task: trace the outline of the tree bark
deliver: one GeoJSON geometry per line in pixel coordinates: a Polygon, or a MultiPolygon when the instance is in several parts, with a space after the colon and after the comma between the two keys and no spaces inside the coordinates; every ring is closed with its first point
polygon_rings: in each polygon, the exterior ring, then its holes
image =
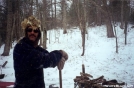
{"type": "Polygon", "coordinates": [[[115,37],[114,34],[112,25],[111,20],[109,9],[108,9],[106,0],[103,0],[104,6],[105,12],[106,10],[105,17],[106,17],[105,21],[107,29],[107,37],[110,38],[115,37]]]}
{"type": "MultiPolygon", "coordinates": [[[[101,11],[97,8],[96,7],[97,13],[96,21],[97,25],[97,26],[101,26],[101,19],[102,15],[101,17],[101,11]]],[[[98,5],[100,5],[101,8],[101,0],[96,0],[98,5]]]]}
{"type": "Polygon", "coordinates": [[[114,37],[113,27],[112,26],[111,21],[110,14],[109,10],[107,6],[107,1],[106,0],[102,0],[104,5],[103,8],[98,5],[95,1],[91,0],[89,1],[94,5],[102,12],[103,12],[103,13],[105,17],[105,21],[107,29],[107,37],[110,38],[114,37]]]}
{"type": "Polygon", "coordinates": [[[12,23],[13,26],[11,30],[11,36],[10,40],[11,38],[11,42],[10,45],[12,49],[13,36],[14,38],[13,33],[14,35],[15,23],[15,14],[13,14],[13,22],[12,20],[13,25],[12,23]]]}
{"type": "Polygon", "coordinates": [[[125,27],[124,31],[125,37],[125,45],[127,45],[127,34],[128,22],[129,12],[128,8],[129,9],[128,5],[126,4],[131,2],[129,0],[126,2],[125,0],[126,3],[124,5],[125,11],[124,9],[125,13],[125,21],[124,19],[125,23],[125,27]]]}
{"type": "Polygon", "coordinates": [[[72,3],[75,3],[75,7],[77,15],[78,22],[79,26],[80,31],[81,29],[82,42],[82,46],[83,48],[81,56],[84,56],[85,50],[85,41],[86,27],[86,19],[87,21],[86,16],[86,0],[83,1],[83,3],[79,0],[72,3]],[[82,5],[80,8],[80,3],[82,5]]]}
{"type": "Polygon", "coordinates": [[[121,23],[120,28],[123,29],[124,29],[124,19],[123,21],[124,16],[123,18],[124,14],[123,15],[124,11],[123,9],[124,5],[124,1],[122,0],[121,3],[122,1],[121,6],[121,23]]]}
{"type": "Polygon", "coordinates": [[[56,12],[57,11],[56,6],[56,0],[54,0],[55,2],[55,6],[54,4],[55,8],[55,14],[54,23],[54,27],[56,30],[57,22],[56,18],[57,20],[56,15],[57,15],[56,12]]]}
{"type": "Polygon", "coordinates": [[[44,3],[43,8],[43,21],[42,25],[43,29],[42,27],[43,37],[43,48],[46,49],[48,47],[46,46],[47,40],[47,35],[46,22],[46,0],[43,0],[43,5],[44,3]]]}
{"type": "Polygon", "coordinates": [[[63,33],[64,34],[68,33],[67,32],[67,26],[66,22],[67,24],[66,19],[66,9],[65,0],[62,0],[63,12],[63,30],[64,28],[63,33]]]}
{"type": "Polygon", "coordinates": [[[86,27],[86,0],[84,0],[83,7],[83,19],[82,30],[81,28],[82,32],[82,41],[83,51],[81,55],[82,56],[84,56],[85,50],[85,39],[86,27]]]}
{"type": "Polygon", "coordinates": [[[16,4],[15,11],[14,15],[15,13],[15,18],[14,19],[16,23],[14,29],[15,27],[15,34],[16,32],[15,36],[16,34],[16,39],[19,40],[22,35],[21,32],[22,34],[22,32],[20,24],[21,23],[20,20],[20,0],[18,0],[14,3],[16,4]]]}
{"type": "Polygon", "coordinates": [[[11,35],[12,21],[12,0],[8,0],[8,8],[7,21],[7,25],[6,36],[6,40],[5,44],[4,51],[2,54],[2,56],[8,56],[10,51],[10,47],[11,39],[10,41],[11,35]]]}

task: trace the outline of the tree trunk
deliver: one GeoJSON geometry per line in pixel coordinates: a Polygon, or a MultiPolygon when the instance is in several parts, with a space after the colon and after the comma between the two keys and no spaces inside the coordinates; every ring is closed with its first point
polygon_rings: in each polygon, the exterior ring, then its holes
{"type": "Polygon", "coordinates": [[[83,12],[84,10],[83,14],[83,18],[82,31],[82,41],[83,51],[81,55],[82,56],[84,56],[85,50],[85,39],[86,27],[86,0],[84,0],[83,7],[83,12]]]}
{"type": "Polygon", "coordinates": [[[13,37],[15,26],[15,14],[13,14],[13,22],[12,20],[13,25],[12,23],[13,26],[11,30],[11,42],[10,45],[12,49],[12,43],[13,39],[14,35],[13,37]]]}
{"type": "Polygon", "coordinates": [[[16,39],[19,40],[22,34],[21,35],[22,31],[21,29],[20,26],[21,28],[20,23],[21,23],[20,20],[20,0],[18,0],[14,3],[16,3],[15,11],[14,15],[15,13],[15,18],[14,18],[16,23],[14,28],[15,28],[16,35],[16,39]]]}
{"type": "Polygon", "coordinates": [[[124,5],[124,1],[122,0],[121,9],[121,23],[120,28],[123,29],[124,29],[124,22],[123,18],[124,14],[123,15],[124,11],[123,9],[124,5]]]}
{"type": "MultiPolygon", "coordinates": [[[[42,35],[43,33],[42,34],[43,25],[43,20],[42,13],[43,15],[42,10],[40,10],[39,14],[41,23],[41,29],[40,27],[41,33],[42,35]]],[[[40,44],[41,45],[43,45],[43,40],[42,42],[43,38],[41,35],[40,44]]],[[[41,8],[40,6],[39,9],[41,9],[41,8]]]]}
{"type": "Polygon", "coordinates": [[[47,35],[46,22],[46,0],[43,0],[43,5],[44,3],[43,8],[44,8],[43,11],[43,25],[41,26],[43,26],[42,30],[43,34],[43,48],[46,49],[47,47],[46,48],[47,39],[47,35]]]}
{"type": "Polygon", "coordinates": [[[104,5],[103,8],[98,5],[97,3],[92,0],[89,1],[94,5],[102,12],[103,12],[103,13],[105,17],[105,21],[107,29],[107,37],[110,38],[114,37],[113,27],[112,26],[111,22],[110,13],[107,6],[107,0],[102,0],[104,5]]]}
{"type": "Polygon", "coordinates": [[[63,34],[66,34],[67,33],[67,29],[65,28],[67,28],[66,21],[66,9],[65,0],[62,0],[63,12],[63,27],[64,31],[63,29],[63,34]]]}
{"type": "Polygon", "coordinates": [[[29,15],[33,15],[33,0],[30,0],[30,6],[29,15]]]}
{"type": "MultiPolygon", "coordinates": [[[[129,12],[128,8],[129,10],[129,8],[126,1],[125,0],[126,3],[124,5],[125,11],[124,9],[125,13],[124,16],[125,14],[125,27],[124,31],[125,37],[125,45],[127,45],[127,32],[128,24],[129,12]]],[[[130,3],[130,1],[127,2],[130,3]]]]}
{"type": "MultiPolygon", "coordinates": [[[[115,40],[116,46],[116,53],[118,53],[118,40],[116,30],[116,25],[115,27],[116,23],[114,19],[113,22],[113,23],[115,34],[115,38],[116,42],[115,40]]],[[[113,16],[113,15],[112,14],[112,16],[113,16]]]]}
{"type": "MultiPolygon", "coordinates": [[[[128,22],[127,21],[127,17],[125,17],[125,27],[124,31],[125,35],[125,45],[127,45],[127,28],[128,22]]],[[[126,14],[126,16],[127,16],[127,15],[126,14]]]]}
{"type": "Polygon", "coordinates": [[[7,21],[7,25],[6,36],[6,40],[3,54],[1,55],[4,56],[8,56],[10,51],[10,47],[11,39],[10,41],[11,35],[12,21],[12,0],[8,0],[8,8],[7,21]]]}
{"type": "Polygon", "coordinates": [[[55,13],[54,22],[54,26],[55,30],[57,26],[57,22],[56,15],[57,15],[56,12],[57,11],[56,6],[56,0],[54,0],[55,4],[54,3],[55,9],[55,13]]]}
{"type": "MultiPolygon", "coordinates": [[[[51,23],[50,21],[51,25],[51,29],[53,29],[55,25],[54,20],[54,12],[53,7],[52,0],[51,1],[51,9],[52,15],[51,13],[52,19],[51,23]]],[[[56,5],[56,4],[55,3],[55,5],[56,5]]]]}
{"type": "MultiPolygon", "coordinates": [[[[43,29],[42,24],[43,20],[42,19],[42,9],[38,1],[39,0],[36,0],[36,5],[37,9],[36,14],[37,18],[39,18],[41,22],[41,26],[40,31],[41,29],[41,35],[42,33],[42,27],[43,29]]],[[[39,42],[39,45],[43,45],[42,39],[42,35],[41,38],[39,42]]]]}
{"type": "Polygon", "coordinates": [[[81,56],[83,56],[85,52],[85,41],[86,27],[86,19],[87,21],[86,16],[86,0],[83,1],[83,3],[79,0],[72,3],[75,3],[75,8],[77,15],[78,20],[79,28],[81,31],[82,40],[82,44],[83,50],[81,56]],[[82,4],[82,5],[80,8],[80,4],[82,4]]]}
{"type": "Polygon", "coordinates": [[[106,12],[105,15],[106,18],[105,21],[107,29],[107,37],[110,38],[115,37],[114,34],[112,25],[110,15],[110,13],[108,9],[106,0],[103,0],[104,4],[104,8],[106,12]]]}
{"type": "MultiPolygon", "coordinates": [[[[101,26],[101,19],[102,15],[101,17],[101,12],[96,6],[97,14],[96,20],[97,26],[101,26]]],[[[101,5],[101,0],[97,0],[97,4],[100,5],[101,5]]]]}
{"type": "Polygon", "coordinates": [[[2,44],[2,38],[0,34],[0,49],[2,44]]]}

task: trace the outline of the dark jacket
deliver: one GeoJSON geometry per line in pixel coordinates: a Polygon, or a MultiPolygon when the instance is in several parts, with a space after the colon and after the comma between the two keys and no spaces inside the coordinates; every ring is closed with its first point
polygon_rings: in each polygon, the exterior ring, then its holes
{"type": "Polygon", "coordinates": [[[33,48],[32,42],[26,38],[21,39],[16,45],[15,45],[13,53],[14,67],[15,72],[15,76],[16,80],[15,79],[15,84],[14,88],[45,88],[44,78],[43,69],[44,68],[50,67],[54,67],[57,66],[57,65],[60,60],[62,56],[60,52],[57,50],[50,52],[50,53],[46,50],[40,47],[39,46],[35,48],[34,46],[33,48]]]}

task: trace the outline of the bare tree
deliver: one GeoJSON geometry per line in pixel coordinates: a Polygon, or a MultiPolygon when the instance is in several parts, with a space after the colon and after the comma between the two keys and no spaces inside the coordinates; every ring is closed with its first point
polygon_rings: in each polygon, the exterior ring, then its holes
{"type": "Polygon", "coordinates": [[[107,29],[107,37],[110,38],[114,37],[114,34],[112,24],[111,22],[112,20],[110,16],[111,16],[110,11],[107,4],[107,0],[102,0],[103,4],[104,5],[100,7],[100,5],[98,5],[95,1],[91,0],[88,2],[90,2],[98,8],[98,10],[99,10],[104,14],[105,18],[105,22],[107,29]]]}
{"type": "Polygon", "coordinates": [[[83,11],[84,11],[83,15],[82,28],[81,30],[82,34],[82,41],[83,51],[81,55],[83,56],[85,52],[85,40],[86,28],[86,21],[87,23],[86,19],[87,21],[86,16],[86,0],[84,0],[83,5],[82,3],[83,7],[83,11]]]}
{"type": "Polygon", "coordinates": [[[8,2],[8,10],[7,21],[7,25],[6,36],[6,40],[4,50],[2,54],[2,56],[8,56],[10,51],[10,47],[11,39],[10,41],[11,35],[12,21],[12,0],[8,0],[7,4],[8,2]]]}
{"type": "Polygon", "coordinates": [[[122,0],[121,3],[122,1],[121,6],[121,23],[120,28],[123,29],[124,29],[124,22],[123,17],[124,19],[123,15],[124,17],[124,9],[123,11],[124,5],[124,1],[122,0]]]}
{"type": "Polygon", "coordinates": [[[107,29],[107,37],[110,38],[115,37],[114,34],[113,29],[111,21],[112,22],[111,16],[110,18],[111,14],[110,11],[108,7],[107,2],[106,0],[103,0],[104,8],[103,8],[106,12],[104,16],[105,16],[106,20],[105,18],[105,22],[107,29]]]}
{"type": "Polygon", "coordinates": [[[57,19],[56,21],[57,17],[56,15],[57,15],[56,11],[57,13],[57,6],[56,2],[58,1],[54,0],[54,5],[55,11],[54,24],[54,28],[56,28],[57,24],[57,19]]]}
{"type": "Polygon", "coordinates": [[[65,0],[62,0],[63,13],[63,27],[64,31],[63,29],[63,34],[66,34],[67,32],[67,26],[66,13],[66,5],[65,0]]]}
{"type": "Polygon", "coordinates": [[[47,49],[45,48],[47,48],[46,43],[47,39],[47,35],[46,22],[46,8],[47,4],[46,0],[43,0],[43,7],[42,11],[43,9],[42,20],[42,26],[43,38],[43,48],[47,49]]]}
{"type": "Polygon", "coordinates": [[[86,3],[85,5],[86,1],[87,0],[85,0],[82,2],[79,0],[75,1],[72,2],[75,3],[75,9],[77,13],[77,15],[80,31],[81,29],[82,40],[82,44],[83,50],[81,55],[83,56],[85,51],[85,40],[86,26],[86,19],[87,21],[86,16],[86,3]]]}
{"type": "Polygon", "coordinates": [[[20,17],[20,11],[21,13],[20,8],[20,0],[14,0],[15,5],[14,10],[13,16],[14,14],[13,19],[14,23],[15,22],[13,25],[13,35],[15,35],[17,40],[19,40],[22,35],[22,31],[24,30],[21,30],[20,22],[21,24],[20,20],[21,22],[20,17]]]}
{"type": "MultiPolygon", "coordinates": [[[[101,26],[102,22],[101,24],[102,20],[101,22],[102,15],[101,17],[101,12],[97,7],[96,9],[96,13],[97,17],[96,18],[96,22],[98,26],[101,26]]],[[[102,3],[101,0],[96,0],[96,2],[101,8],[102,3]]]]}
{"type": "Polygon", "coordinates": [[[125,12],[125,21],[124,19],[125,23],[125,27],[124,31],[125,37],[125,46],[127,43],[127,35],[128,23],[129,12],[129,8],[128,5],[130,2],[130,0],[126,1],[123,2],[125,2],[124,6],[125,12]]]}
{"type": "MultiPolygon", "coordinates": [[[[116,46],[116,53],[118,53],[118,39],[116,29],[116,23],[113,19],[113,25],[115,34],[115,38],[116,42],[115,40],[116,46]]],[[[112,16],[113,16],[113,15],[112,14],[112,16]]]]}
{"type": "Polygon", "coordinates": [[[34,4],[33,0],[26,1],[28,2],[27,6],[28,4],[29,13],[28,11],[28,16],[33,15],[33,2],[34,4]]]}

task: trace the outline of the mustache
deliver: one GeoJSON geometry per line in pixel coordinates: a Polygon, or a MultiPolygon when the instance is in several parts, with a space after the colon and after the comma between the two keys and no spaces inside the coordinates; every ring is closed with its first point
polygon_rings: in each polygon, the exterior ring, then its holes
{"type": "Polygon", "coordinates": [[[37,37],[33,34],[29,35],[29,37],[32,36],[37,37]]]}

